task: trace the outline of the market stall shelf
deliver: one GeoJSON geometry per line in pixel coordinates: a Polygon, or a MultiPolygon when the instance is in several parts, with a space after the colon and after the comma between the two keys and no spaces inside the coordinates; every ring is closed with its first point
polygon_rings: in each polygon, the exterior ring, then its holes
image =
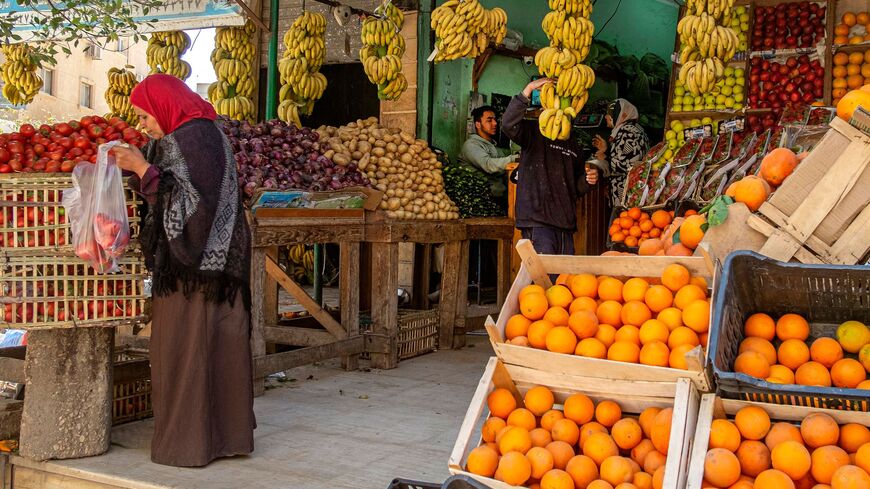
{"type": "MultiPolygon", "coordinates": [[[[261,386],[264,376],[297,366],[340,356],[346,369],[357,369],[360,354],[367,353],[374,368],[395,368],[399,360],[433,349],[429,332],[433,319],[437,317],[437,347],[442,349],[464,346],[467,301],[468,239],[494,239],[506,242],[512,235],[512,225],[504,219],[477,219],[446,221],[398,221],[386,219],[379,213],[367,212],[359,217],[326,218],[286,217],[256,217],[253,224],[252,339],[255,384],[261,386]],[[340,317],[336,318],[321,306],[281,268],[274,258],[274,247],[297,243],[340,243],[340,317]],[[445,251],[439,303],[435,314],[418,315],[398,314],[399,243],[413,243],[424,245],[444,244],[445,251]],[[278,321],[276,293],[278,285],[297,300],[319,324],[320,328],[289,326],[278,321]],[[371,268],[371,327],[360,333],[360,290],[363,265],[371,268]],[[267,354],[267,343],[301,347],[295,350],[267,354]],[[371,263],[361,263],[362,245],[371,249],[371,263]]],[[[499,297],[503,299],[507,289],[509,258],[507,245],[500,246],[499,297]]],[[[427,281],[419,290],[429,290],[427,281]]]]}
{"type": "Polygon", "coordinates": [[[506,342],[506,328],[508,320],[519,312],[518,297],[523,288],[533,283],[546,288],[552,285],[550,276],[556,274],[580,274],[605,275],[613,277],[658,277],[669,264],[682,264],[693,276],[704,277],[709,284],[714,284],[714,265],[703,257],[642,257],[608,256],[601,257],[537,255],[528,240],[521,240],[516,247],[523,259],[523,263],[503,306],[497,322],[488,321],[487,331],[494,350],[499,359],[507,364],[524,366],[554,373],[564,373],[589,379],[646,382],[666,381],[674,382],[682,378],[689,378],[700,392],[710,392],[713,385],[705,368],[701,346],[691,349],[685,356],[686,370],[624,362],[566,354],[506,342]]]}
{"type": "Polygon", "coordinates": [[[489,361],[470,404],[448,462],[448,468],[452,474],[463,474],[474,478],[494,489],[509,489],[517,487],[497,480],[470,473],[465,470],[468,454],[481,443],[481,426],[490,415],[487,405],[487,397],[497,388],[507,389],[518,399],[522,400],[524,395],[534,386],[544,386],[554,393],[555,405],[561,405],[570,395],[579,393],[587,396],[594,402],[615,401],[623,412],[632,416],[652,407],[663,409],[672,408],[673,412],[662,488],[675,489],[684,487],[689,471],[688,466],[692,435],[695,430],[700,394],[689,379],[679,379],[675,381],[643,382],[623,380],[614,380],[603,383],[598,379],[579,377],[566,372],[543,371],[536,368],[507,364],[493,356],[489,361]]]}
{"type": "Polygon", "coordinates": [[[764,218],[755,216],[749,220],[750,226],[770,238],[760,251],[764,255],[787,262],[793,258],[806,263],[857,264],[870,250],[870,194],[866,190],[870,184],[870,138],[863,131],[836,117],[830,124],[831,128],[819,144],[795,171],[758,211],[764,218]]]}
{"type": "Polygon", "coordinates": [[[769,415],[771,423],[782,422],[799,425],[802,420],[813,414],[824,414],[830,417],[840,425],[852,423],[870,427],[870,414],[861,412],[855,412],[831,410],[814,407],[789,406],[725,399],[712,393],[705,394],[701,397],[695,432],[693,438],[693,444],[690,455],[688,479],[685,488],[690,489],[700,489],[705,486],[704,481],[705,458],[708,451],[711,428],[714,420],[721,419],[733,419],[734,415],[742,408],[750,407],[761,408],[769,415]]]}

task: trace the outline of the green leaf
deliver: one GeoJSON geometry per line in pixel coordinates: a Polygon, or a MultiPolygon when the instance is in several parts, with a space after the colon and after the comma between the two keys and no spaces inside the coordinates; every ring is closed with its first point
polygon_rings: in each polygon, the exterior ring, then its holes
{"type": "Polygon", "coordinates": [[[709,210],[707,214],[707,222],[709,225],[714,227],[720,225],[726,221],[728,217],[728,211],[729,201],[734,202],[729,196],[719,196],[713,200],[709,206],[709,210]]]}
{"type": "Polygon", "coordinates": [[[672,244],[677,244],[681,242],[680,239],[680,229],[678,228],[672,237],[672,244]]]}

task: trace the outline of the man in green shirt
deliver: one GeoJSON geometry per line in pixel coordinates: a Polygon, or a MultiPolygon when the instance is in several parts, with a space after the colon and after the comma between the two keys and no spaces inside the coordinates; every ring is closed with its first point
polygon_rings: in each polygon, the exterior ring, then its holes
{"type": "Polygon", "coordinates": [[[472,114],[476,133],[469,136],[462,148],[459,158],[460,163],[476,168],[486,176],[490,184],[490,189],[493,197],[502,199],[506,196],[505,173],[506,166],[510,163],[517,161],[517,155],[504,155],[508,152],[495,147],[494,141],[498,128],[495,109],[490,106],[482,106],[475,109],[472,114]]]}

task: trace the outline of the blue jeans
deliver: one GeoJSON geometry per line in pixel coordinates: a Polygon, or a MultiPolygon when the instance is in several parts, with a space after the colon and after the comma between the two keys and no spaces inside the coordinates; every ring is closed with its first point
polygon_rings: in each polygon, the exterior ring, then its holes
{"type": "Polygon", "coordinates": [[[522,238],[531,240],[534,248],[539,254],[562,255],[574,255],[575,251],[573,233],[555,228],[545,227],[520,228],[522,238]]]}

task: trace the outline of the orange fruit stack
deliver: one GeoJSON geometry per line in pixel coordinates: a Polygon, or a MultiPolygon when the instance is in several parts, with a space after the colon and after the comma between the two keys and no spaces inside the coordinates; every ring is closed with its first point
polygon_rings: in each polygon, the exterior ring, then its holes
{"type": "Polygon", "coordinates": [[[841,99],[845,96],[848,91],[858,89],[870,82],[870,49],[862,51],[856,51],[848,53],[843,52],[839,52],[834,55],[833,60],[834,65],[832,69],[832,103],[835,107],[841,99]]]}
{"type": "Polygon", "coordinates": [[[735,372],[742,373],[774,383],[813,386],[870,389],[870,380],[866,377],[870,369],[870,361],[865,365],[848,354],[855,348],[845,348],[836,338],[820,337],[810,341],[810,327],[806,319],[797,314],[786,314],[776,320],[764,313],[757,313],[748,317],[744,323],[744,338],[741,343],[733,367],[735,372]]]}
{"type": "Polygon", "coordinates": [[[637,206],[620,213],[614,220],[609,230],[609,236],[614,243],[622,243],[630,247],[637,247],[646,240],[659,238],[673,220],[673,211],[657,210],[651,214],[644,212],[637,206]]]}
{"type": "Polygon", "coordinates": [[[855,423],[839,426],[835,420],[825,413],[813,413],[803,419],[799,425],[783,422],[772,422],[768,413],[762,407],[750,406],[737,411],[733,419],[716,419],[712,422],[707,454],[704,465],[704,487],[740,489],[791,489],[802,488],[853,489],[870,487],[870,428],[855,423]]]}
{"type": "Polygon", "coordinates": [[[505,388],[496,388],[487,398],[490,413],[481,430],[482,444],[471,451],[467,457],[466,470],[471,473],[496,479],[512,485],[541,489],[573,489],[577,488],[606,489],[662,489],[671,428],[672,408],[648,408],[635,417],[625,415],[618,403],[606,399],[596,404],[584,394],[574,394],[568,397],[560,409],[555,406],[553,393],[543,385],[529,389],[521,403],[505,388]]]}
{"type": "Polygon", "coordinates": [[[519,296],[519,313],[508,319],[505,328],[505,338],[512,344],[580,356],[656,366],[686,369],[685,354],[698,345],[706,346],[710,317],[710,304],[705,279],[693,277],[685,266],[671,263],[658,278],[631,278],[624,281],[611,277],[587,274],[561,275],[555,285],[546,290],[535,284],[521,289],[519,296]]]}
{"type": "Polygon", "coordinates": [[[870,14],[867,12],[861,12],[855,13],[848,11],[841,16],[841,22],[835,26],[833,43],[842,45],[851,44],[859,44],[870,41],[870,14]]]}

